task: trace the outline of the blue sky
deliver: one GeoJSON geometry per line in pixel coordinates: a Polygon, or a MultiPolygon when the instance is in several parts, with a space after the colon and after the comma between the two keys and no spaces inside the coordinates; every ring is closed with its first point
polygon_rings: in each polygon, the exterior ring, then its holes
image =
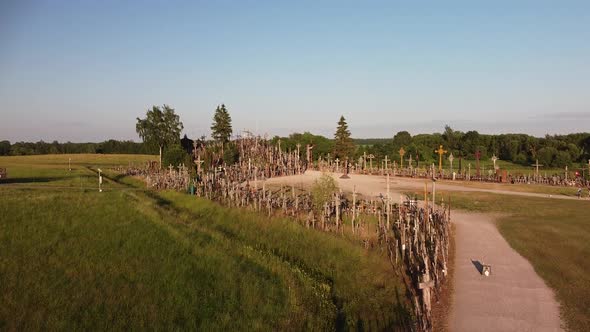
{"type": "Polygon", "coordinates": [[[225,103],[231,113],[235,131],[247,129],[271,135],[307,131],[332,136],[340,114],[346,117],[354,137],[392,137],[399,129],[416,133],[442,131],[445,124],[464,131],[474,129],[484,133],[524,132],[536,135],[590,131],[590,1],[462,1],[385,1],[381,2],[311,1],[213,1],[209,2],[135,1],[13,1],[0,1],[0,140],[97,141],[110,138],[138,140],[134,121],[152,105],[170,104],[179,112],[188,136],[208,135],[213,113],[217,104],[225,103]]]}

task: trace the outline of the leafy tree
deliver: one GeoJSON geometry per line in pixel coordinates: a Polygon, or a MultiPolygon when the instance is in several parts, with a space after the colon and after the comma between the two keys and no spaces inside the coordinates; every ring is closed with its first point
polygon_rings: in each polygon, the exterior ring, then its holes
{"type": "Polygon", "coordinates": [[[213,122],[211,128],[212,132],[212,136],[215,140],[224,144],[229,142],[232,132],[231,118],[224,104],[220,105],[222,106],[217,106],[214,115],[213,122]]]}
{"type": "Polygon", "coordinates": [[[160,168],[162,165],[162,150],[166,147],[179,142],[180,138],[180,134],[183,128],[183,124],[180,121],[179,116],[175,113],[174,109],[167,105],[163,105],[163,107],[153,106],[152,109],[146,112],[146,118],[144,119],[137,118],[136,130],[140,138],[148,145],[159,147],[160,168]]]}
{"type": "Polygon", "coordinates": [[[412,141],[412,137],[410,133],[406,131],[401,131],[394,135],[393,140],[393,148],[399,150],[399,148],[403,147],[407,147],[412,141]]]}
{"type": "Polygon", "coordinates": [[[345,118],[341,115],[335,135],[334,150],[334,158],[339,158],[343,160],[348,157],[352,159],[355,148],[355,146],[351,138],[351,134],[348,128],[345,118]]]}
{"type": "Polygon", "coordinates": [[[11,146],[10,142],[6,140],[2,141],[0,141],[0,155],[8,155],[10,154],[11,146]]]}

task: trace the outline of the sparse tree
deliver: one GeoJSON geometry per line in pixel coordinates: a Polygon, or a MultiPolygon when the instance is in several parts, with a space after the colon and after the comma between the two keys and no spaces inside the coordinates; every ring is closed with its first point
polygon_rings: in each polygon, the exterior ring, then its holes
{"type": "Polygon", "coordinates": [[[344,117],[341,115],[335,135],[334,144],[334,158],[339,158],[343,160],[348,157],[348,158],[352,158],[355,148],[351,135],[350,131],[348,130],[348,126],[344,117]]]}
{"type": "Polygon", "coordinates": [[[167,105],[163,105],[162,107],[154,106],[146,112],[146,118],[144,119],[137,118],[136,130],[139,136],[146,144],[159,147],[159,155],[160,167],[162,167],[162,153],[163,149],[172,144],[179,142],[180,138],[180,134],[183,128],[183,124],[180,121],[179,116],[175,113],[174,109],[167,105]]]}
{"type": "Polygon", "coordinates": [[[214,116],[213,121],[211,128],[212,132],[212,136],[216,141],[226,144],[230,139],[232,132],[231,118],[224,104],[220,105],[222,106],[217,106],[214,116]]]}

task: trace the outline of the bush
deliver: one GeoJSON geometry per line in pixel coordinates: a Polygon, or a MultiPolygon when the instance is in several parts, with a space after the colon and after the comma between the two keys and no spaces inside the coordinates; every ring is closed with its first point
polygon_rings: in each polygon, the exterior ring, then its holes
{"type": "Polygon", "coordinates": [[[334,194],[338,190],[338,186],[336,182],[333,177],[328,174],[324,173],[321,177],[314,181],[314,183],[311,189],[312,201],[314,209],[319,212],[324,208],[324,205],[332,200],[334,194]]]}

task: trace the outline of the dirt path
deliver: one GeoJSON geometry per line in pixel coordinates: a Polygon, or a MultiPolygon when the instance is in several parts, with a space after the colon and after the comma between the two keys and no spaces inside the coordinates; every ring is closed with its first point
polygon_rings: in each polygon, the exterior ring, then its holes
{"type": "Polygon", "coordinates": [[[536,273],[530,263],[510,247],[494,225],[493,216],[483,214],[452,212],[452,220],[456,227],[455,240],[456,245],[453,305],[449,319],[450,331],[560,331],[559,308],[552,291],[536,273]],[[492,265],[492,275],[486,278],[480,274],[481,263],[492,265]]]}
{"type": "MultiPolygon", "coordinates": [[[[494,224],[494,216],[483,214],[452,211],[452,221],[455,225],[455,240],[456,246],[454,288],[451,312],[448,323],[451,331],[561,331],[558,305],[552,291],[536,273],[530,263],[510,247],[501,235],[494,224]],[[478,269],[482,262],[492,266],[492,275],[486,278],[481,275],[478,269]]],[[[366,195],[386,194],[386,178],[379,176],[351,175],[349,179],[340,179],[338,174],[333,174],[342,190],[349,191],[356,187],[357,192],[366,195]]],[[[270,179],[268,183],[308,186],[322,174],[319,172],[308,171],[303,175],[270,179]]],[[[404,190],[411,188],[422,189],[425,182],[408,179],[390,178],[390,191],[395,199],[404,190]]],[[[441,184],[437,190],[479,191],[513,195],[520,195],[536,197],[548,197],[542,194],[502,191],[441,184]]]]}

